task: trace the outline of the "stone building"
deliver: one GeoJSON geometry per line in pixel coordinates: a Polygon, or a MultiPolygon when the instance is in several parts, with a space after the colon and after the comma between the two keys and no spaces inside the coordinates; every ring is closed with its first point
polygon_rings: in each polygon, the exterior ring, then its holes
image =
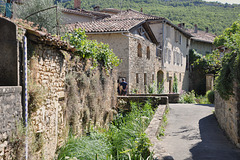
{"type": "Polygon", "coordinates": [[[187,78],[188,53],[191,35],[187,33],[164,18],[149,15],[129,9],[129,10],[113,15],[109,18],[98,21],[78,23],[69,25],[70,30],[77,28],[85,29],[89,39],[93,39],[101,42],[108,43],[113,52],[122,60],[122,64],[118,68],[118,77],[120,78],[125,77],[129,85],[129,92],[137,91],[139,93],[146,93],[146,87],[154,82],[158,83],[164,81],[164,92],[168,93],[172,92],[173,79],[175,75],[178,80],[178,90],[188,90],[188,76],[187,78]]]}
{"type": "MultiPolygon", "coordinates": [[[[213,43],[216,36],[216,35],[213,34],[208,32],[208,28],[207,27],[205,31],[198,30],[198,28],[196,24],[194,30],[190,29],[187,29],[186,32],[190,33],[193,37],[191,38],[190,49],[190,50],[193,49],[199,53],[203,55],[210,54],[215,48],[214,44],[213,43]]],[[[179,25],[182,27],[182,24],[179,25]]]]}

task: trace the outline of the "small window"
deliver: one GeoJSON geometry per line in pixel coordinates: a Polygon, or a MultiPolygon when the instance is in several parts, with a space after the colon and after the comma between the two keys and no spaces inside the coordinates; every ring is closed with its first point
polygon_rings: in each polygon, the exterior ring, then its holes
{"type": "Polygon", "coordinates": [[[179,73],[179,80],[181,83],[181,73],[179,73]]]}
{"type": "Polygon", "coordinates": [[[175,42],[178,42],[179,38],[178,40],[178,33],[175,29],[175,42]]]}
{"type": "Polygon", "coordinates": [[[189,47],[189,41],[186,37],[186,48],[189,47]]]}
{"type": "Polygon", "coordinates": [[[186,70],[189,70],[189,59],[187,54],[186,57],[186,70]]]}
{"type": "Polygon", "coordinates": [[[179,33],[179,43],[181,46],[182,42],[182,37],[179,33]]]}
{"type": "Polygon", "coordinates": [[[147,59],[150,59],[150,47],[148,45],[147,50],[147,59]]]}
{"type": "Polygon", "coordinates": [[[152,83],[154,83],[154,74],[152,74],[152,83]]]}
{"type": "Polygon", "coordinates": [[[142,47],[140,43],[138,45],[138,57],[142,57],[142,47]]]}
{"type": "Polygon", "coordinates": [[[138,85],[139,81],[139,75],[140,74],[136,73],[136,82],[138,85]]]}
{"type": "Polygon", "coordinates": [[[144,85],[147,85],[147,73],[144,73],[144,85]]]}

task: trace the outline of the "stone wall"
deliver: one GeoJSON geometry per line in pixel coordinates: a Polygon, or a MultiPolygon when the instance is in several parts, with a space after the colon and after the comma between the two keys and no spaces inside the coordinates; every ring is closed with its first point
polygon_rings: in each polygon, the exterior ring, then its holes
{"type": "Polygon", "coordinates": [[[13,134],[15,134],[17,129],[17,127],[16,127],[18,123],[22,123],[22,108],[21,97],[22,87],[18,86],[15,86],[9,87],[4,86],[0,87],[0,160],[5,159],[14,159],[14,157],[10,156],[11,155],[13,151],[13,147],[11,147],[11,141],[13,137],[13,134]],[[8,154],[9,156],[7,157],[8,154]]]}
{"type": "Polygon", "coordinates": [[[213,48],[214,50],[214,45],[211,43],[202,42],[193,40],[191,40],[191,44],[190,49],[194,49],[199,53],[203,55],[209,54],[212,53],[213,48]]]}
{"type": "Polygon", "coordinates": [[[237,91],[236,87],[235,89],[235,96],[233,96],[227,101],[223,100],[217,92],[215,92],[215,114],[218,121],[221,127],[226,133],[233,143],[236,144],[240,149],[240,107],[239,90],[237,91]]]}
{"type": "Polygon", "coordinates": [[[91,68],[91,61],[84,61],[72,55],[65,51],[57,49],[53,46],[37,43],[33,43],[30,39],[29,43],[32,52],[29,65],[30,71],[29,81],[32,81],[32,87],[29,86],[29,92],[33,97],[31,102],[35,102],[30,107],[29,115],[31,120],[32,136],[33,137],[32,144],[37,144],[36,149],[30,150],[29,158],[38,160],[42,158],[52,160],[56,155],[55,151],[58,147],[62,146],[67,137],[70,130],[76,135],[82,135],[89,131],[89,127],[93,125],[98,126],[105,127],[108,122],[112,120],[113,116],[117,112],[114,110],[116,103],[116,94],[117,82],[116,71],[112,70],[108,74],[101,66],[94,69],[91,68]],[[37,90],[40,94],[35,93],[37,90]],[[38,101],[34,101],[34,95],[36,100],[38,101]]]}

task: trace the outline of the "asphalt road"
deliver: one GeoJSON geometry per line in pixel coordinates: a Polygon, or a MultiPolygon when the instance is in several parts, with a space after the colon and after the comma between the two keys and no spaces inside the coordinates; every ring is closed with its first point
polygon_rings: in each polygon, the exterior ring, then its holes
{"type": "Polygon", "coordinates": [[[182,104],[170,104],[170,111],[168,115],[168,124],[165,129],[165,135],[160,142],[165,151],[169,153],[171,156],[165,158],[166,160],[170,159],[179,160],[240,160],[240,149],[237,149],[228,139],[220,128],[214,115],[213,116],[214,105],[204,105],[182,104]]]}

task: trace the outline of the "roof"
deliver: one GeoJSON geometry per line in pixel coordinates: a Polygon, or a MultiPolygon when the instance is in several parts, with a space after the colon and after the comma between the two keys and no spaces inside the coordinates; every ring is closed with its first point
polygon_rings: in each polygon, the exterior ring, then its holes
{"type": "Polygon", "coordinates": [[[79,15],[89,17],[96,19],[102,19],[108,17],[112,16],[110,15],[112,14],[106,13],[95,11],[90,11],[82,9],[67,9],[63,8],[62,10],[61,8],[62,12],[70,14],[79,15]]]}
{"type": "Polygon", "coordinates": [[[153,19],[164,19],[164,18],[156,16],[146,14],[142,12],[140,12],[130,9],[127,10],[122,12],[121,12],[115,15],[113,15],[108,19],[132,19],[137,18],[146,20],[153,19]]]}
{"type": "Polygon", "coordinates": [[[117,32],[122,31],[120,32],[127,31],[140,24],[145,22],[146,20],[155,19],[162,19],[161,17],[153,16],[145,14],[141,12],[135,11],[131,9],[128,10],[124,11],[115,15],[112,15],[111,17],[101,20],[88,22],[84,22],[72,24],[67,25],[70,30],[72,30],[75,28],[80,28],[85,29],[86,33],[105,32],[117,32]]]}
{"type": "Polygon", "coordinates": [[[197,41],[208,43],[213,43],[216,36],[215,34],[214,36],[214,34],[203,31],[198,30],[197,33],[193,32],[195,31],[191,29],[187,29],[186,32],[190,33],[193,37],[190,39],[197,41]]]}
{"type": "Polygon", "coordinates": [[[86,34],[87,33],[98,32],[115,32],[122,31],[120,32],[127,31],[128,31],[137,25],[145,21],[142,19],[122,19],[120,20],[105,20],[97,21],[85,22],[81,23],[69,24],[68,27],[71,31],[72,30],[75,28],[80,28],[85,29],[86,34]]]}
{"type": "Polygon", "coordinates": [[[117,14],[117,13],[121,12],[121,10],[113,8],[106,8],[99,11],[100,12],[109,13],[113,14],[117,14]]]}

